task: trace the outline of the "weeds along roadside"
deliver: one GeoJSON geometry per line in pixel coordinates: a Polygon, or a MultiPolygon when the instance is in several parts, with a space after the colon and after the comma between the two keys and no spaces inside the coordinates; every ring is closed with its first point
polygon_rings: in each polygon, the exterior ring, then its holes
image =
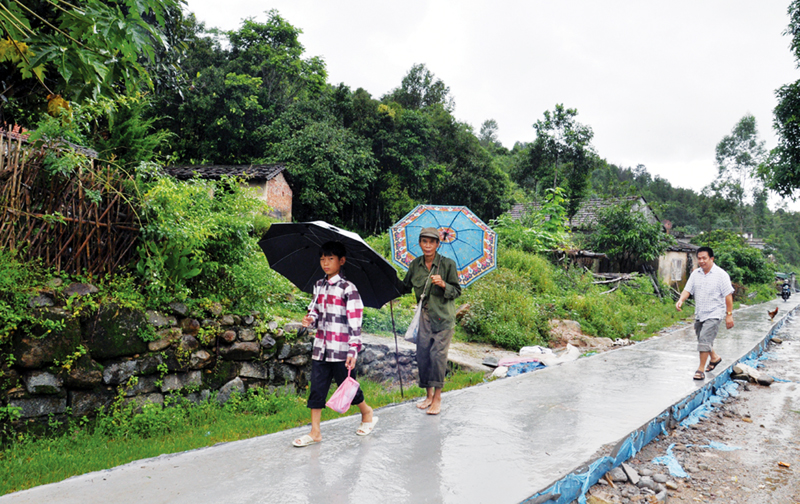
{"type": "MultiPolygon", "coordinates": [[[[132,406],[113,408],[90,421],[85,418],[72,420],[68,426],[50,422],[47,435],[37,436],[10,432],[0,452],[0,495],[62,480],[72,476],[113,467],[136,460],[264,435],[308,424],[309,415],[304,396],[291,394],[279,395],[263,389],[252,389],[241,395],[234,395],[225,405],[219,405],[215,397],[199,404],[179,403],[164,407],[156,404],[145,405],[140,413],[134,414],[132,406]]],[[[399,389],[360,378],[363,390],[371,406],[379,407],[402,401],[399,389]]],[[[444,390],[454,390],[474,385],[483,381],[483,374],[457,371],[448,377],[444,390]]],[[[358,414],[358,409],[354,406],[345,414],[338,414],[326,408],[323,412],[323,420],[358,414]]],[[[406,400],[424,395],[424,391],[414,384],[405,389],[406,400]]]]}

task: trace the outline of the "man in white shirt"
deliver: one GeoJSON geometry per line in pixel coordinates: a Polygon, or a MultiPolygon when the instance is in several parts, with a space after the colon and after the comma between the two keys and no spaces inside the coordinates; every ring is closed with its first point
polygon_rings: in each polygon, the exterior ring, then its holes
{"type": "Polygon", "coordinates": [[[724,315],[727,330],[734,326],[732,312],[734,291],[728,273],[714,264],[714,253],[710,247],[699,247],[697,254],[699,268],[693,271],[676,304],[676,309],[682,312],[682,306],[685,300],[692,294],[695,299],[695,330],[698,340],[698,349],[700,356],[700,364],[694,376],[694,380],[705,380],[705,372],[711,372],[723,360],[713,349],[713,344],[721,321],[724,315]]]}

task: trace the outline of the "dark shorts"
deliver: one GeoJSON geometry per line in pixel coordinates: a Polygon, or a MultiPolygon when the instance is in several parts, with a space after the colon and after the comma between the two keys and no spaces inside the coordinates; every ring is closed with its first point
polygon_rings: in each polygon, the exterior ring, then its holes
{"type": "MultiPolygon", "coordinates": [[[[334,362],[312,360],[312,364],[309,397],[307,403],[307,407],[313,409],[324,409],[331,383],[335,381],[338,387],[347,377],[348,372],[344,361],[334,362]]],[[[352,402],[352,405],[357,405],[364,401],[363,391],[359,388],[352,402]]],[[[355,371],[351,371],[351,377],[355,378],[355,371]]]]}

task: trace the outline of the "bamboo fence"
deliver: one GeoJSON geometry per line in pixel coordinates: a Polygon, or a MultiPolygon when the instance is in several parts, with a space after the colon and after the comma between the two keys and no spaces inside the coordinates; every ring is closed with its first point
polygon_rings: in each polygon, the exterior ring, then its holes
{"type": "Polygon", "coordinates": [[[47,149],[29,144],[26,135],[0,128],[0,249],[16,250],[21,256],[29,259],[40,258],[44,265],[58,272],[97,275],[114,272],[127,265],[133,260],[139,233],[139,221],[127,187],[133,186],[130,177],[89,157],[86,166],[67,176],[49,173],[42,165],[47,149]]]}

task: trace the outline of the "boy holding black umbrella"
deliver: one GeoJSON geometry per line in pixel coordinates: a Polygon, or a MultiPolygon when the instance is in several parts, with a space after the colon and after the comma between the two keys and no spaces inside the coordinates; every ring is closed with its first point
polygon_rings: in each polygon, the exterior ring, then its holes
{"type": "MultiPolygon", "coordinates": [[[[311,432],[292,441],[294,446],[303,447],[321,442],[322,438],[320,427],[322,413],[332,379],[340,386],[355,366],[357,354],[361,347],[361,327],[363,308],[361,298],[355,285],[344,278],[340,271],[346,260],[346,249],[341,242],[326,242],[320,248],[320,266],[326,276],[316,283],[308,314],[302,321],[303,327],[317,327],[312,353],[312,367],[309,399],[307,404],[311,411],[311,432]]],[[[359,389],[352,402],[359,408],[363,420],[355,434],[363,436],[370,435],[378,420],[373,414],[372,408],[365,402],[363,392],[359,389]]]]}

